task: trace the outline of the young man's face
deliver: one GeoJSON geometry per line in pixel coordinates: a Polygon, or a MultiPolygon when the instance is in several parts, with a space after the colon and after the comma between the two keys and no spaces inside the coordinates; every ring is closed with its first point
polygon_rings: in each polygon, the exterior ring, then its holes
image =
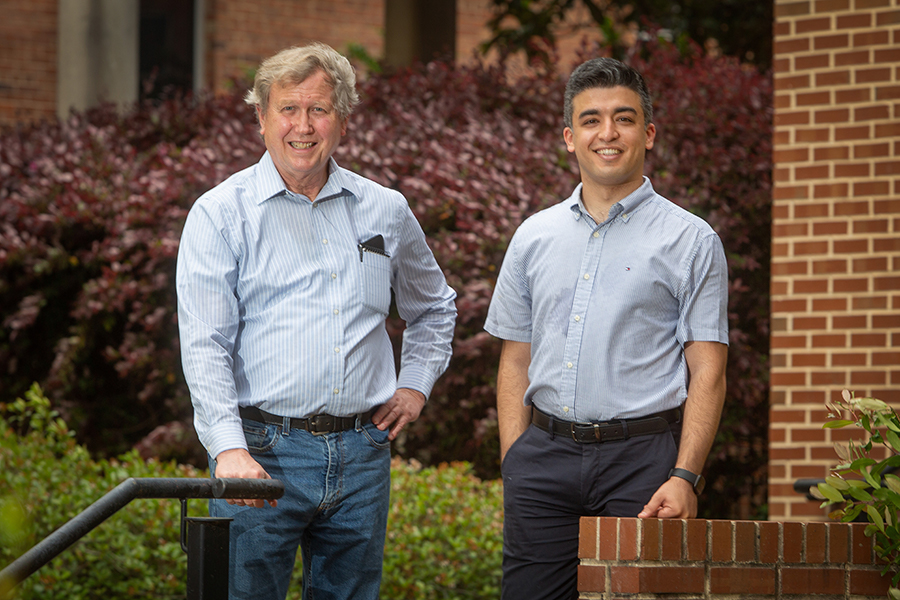
{"type": "Polygon", "coordinates": [[[314,198],[327,181],[329,160],[346,131],[346,120],[340,119],[332,101],[332,87],[322,71],[317,71],[301,83],[284,85],[276,84],[271,88],[266,112],[258,111],[260,130],[274,164],[290,190],[314,198]]]}
{"type": "Polygon", "coordinates": [[[626,194],[640,186],[643,180],[643,171],[645,152],[653,147],[655,136],[655,125],[645,123],[640,96],[629,88],[618,86],[610,88],[592,88],[582,91],[573,98],[572,127],[565,127],[564,138],[569,152],[574,152],[578,160],[583,184],[587,188],[629,188],[626,194]]]}

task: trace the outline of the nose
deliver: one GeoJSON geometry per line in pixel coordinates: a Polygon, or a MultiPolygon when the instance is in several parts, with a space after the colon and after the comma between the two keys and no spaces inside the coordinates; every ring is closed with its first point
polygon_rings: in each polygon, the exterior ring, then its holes
{"type": "Polygon", "coordinates": [[[608,141],[616,139],[618,136],[618,131],[615,125],[615,120],[611,118],[609,119],[604,119],[601,125],[598,129],[598,136],[601,140],[608,141]]]}
{"type": "Polygon", "coordinates": [[[301,110],[297,110],[293,122],[293,128],[300,133],[310,133],[313,129],[311,125],[312,121],[307,111],[301,110]]]}

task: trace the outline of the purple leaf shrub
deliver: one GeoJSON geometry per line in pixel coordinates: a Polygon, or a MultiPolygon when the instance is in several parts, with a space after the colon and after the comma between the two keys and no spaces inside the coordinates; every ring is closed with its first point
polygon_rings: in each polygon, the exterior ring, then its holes
{"type": "MultiPolygon", "coordinates": [[[[109,105],[71,116],[68,120],[1,131],[0,141],[0,402],[13,400],[37,380],[94,451],[114,454],[139,442],[142,453],[157,454],[183,448],[192,412],[179,361],[173,273],[181,229],[189,206],[203,192],[258,158],[264,150],[252,112],[236,94],[213,97],[180,97],[120,114],[109,105]]],[[[422,416],[395,445],[395,452],[428,464],[466,459],[483,478],[498,476],[495,389],[500,343],[482,330],[493,286],[511,235],[525,217],[568,196],[578,181],[577,165],[562,141],[562,96],[565,78],[549,69],[516,76],[501,65],[456,66],[432,63],[372,75],[359,84],[363,100],[335,157],[340,164],[402,192],[408,198],[451,285],[457,290],[459,315],[451,367],[439,381],[422,416]]],[[[768,269],[772,90],[769,78],[728,59],[713,59],[650,41],[631,50],[627,59],[643,70],[654,93],[658,136],[647,170],[659,192],[708,219],[724,239],[731,272],[731,343],[728,398],[720,436],[709,465],[710,493],[705,503],[722,518],[735,517],[733,497],[741,494],[755,507],[765,503],[768,269]]],[[[389,320],[389,331],[398,347],[403,323],[395,317],[389,320]]],[[[609,48],[592,48],[591,54],[609,54],[609,48]]]]}

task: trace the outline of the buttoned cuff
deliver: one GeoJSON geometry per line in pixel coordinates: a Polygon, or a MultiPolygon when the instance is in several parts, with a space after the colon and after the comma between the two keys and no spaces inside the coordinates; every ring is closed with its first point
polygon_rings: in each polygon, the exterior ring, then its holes
{"type": "Polygon", "coordinates": [[[203,435],[202,441],[210,456],[214,459],[222,452],[233,449],[248,449],[242,426],[241,421],[222,423],[212,427],[203,435]]]}
{"type": "Polygon", "coordinates": [[[411,389],[423,393],[427,402],[437,377],[426,368],[419,365],[410,365],[402,368],[398,378],[397,387],[411,389]]]}

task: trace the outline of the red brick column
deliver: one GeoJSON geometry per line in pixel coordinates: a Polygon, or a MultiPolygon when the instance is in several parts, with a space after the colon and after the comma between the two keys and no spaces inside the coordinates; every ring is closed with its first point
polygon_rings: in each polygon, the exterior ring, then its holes
{"type": "Polygon", "coordinates": [[[345,52],[349,43],[359,44],[374,57],[382,57],[384,45],[383,35],[385,14],[384,0],[343,0],[323,1],[263,0],[256,2],[241,0],[206,0],[207,18],[206,63],[207,80],[205,84],[209,89],[221,90],[227,88],[231,78],[244,76],[255,69],[263,59],[285,48],[319,41],[330,45],[340,52],[345,52]]]}
{"type": "Polygon", "coordinates": [[[895,0],[776,0],[774,34],[775,107],[773,197],[770,456],[769,469],[769,519],[824,520],[817,502],[808,502],[791,488],[798,478],[822,478],[836,463],[833,442],[847,439],[853,430],[824,431],[821,427],[826,418],[825,402],[845,389],[900,404],[900,159],[900,4],[895,0]]]}
{"type": "Polygon", "coordinates": [[[714,600],[749,596],[758,600],[787,597],[806,598],[815,595],[858,600],[868,598],[884,600],[890,581],[890,576],[881,576],[881,567],[872,549],[872,540],[864,535],[865,524],[783,522],[763,521],[666,520],[623,518],[583,517],[580,530],[578,587],[581,600],[658,598],[660,594],[678,594],[678,598],[714,600]]]}
{"type": "Polygon", "coordinates": [[[4,4],[0,27],[0,125],[56,118],[57,30],[57,0],[30,0],[26,2],[8,2],[4,4]]]}

